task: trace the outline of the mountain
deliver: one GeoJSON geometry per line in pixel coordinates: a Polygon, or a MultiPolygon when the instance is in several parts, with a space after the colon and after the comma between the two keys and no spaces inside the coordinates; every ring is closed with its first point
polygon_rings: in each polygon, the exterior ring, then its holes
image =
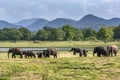
{"type": "Polygon", "coordinates": [[[28,29],[32,31],[36,31],[43,28],[49,21],[44,19],[38,19],[26,28],[28,28],[28,29]]]}
{"type": "Polygon", "coordinates": [[[33,23],[40,18],[33,18],[31,19],[25,19],[20,21],[16,23],[13,23],[20,26],[22,26],[27,27],[33,23]]]}
{"type": "Polygon", "coordinates": [[[113,18],[109,20],[107,24],[109,25],[107,26],[115,25],[116,26],[120,25],[120,18],[113,18]]]}
{"type": "Polygon", "coordinates": [[[120,23],[120,18],[114,18],[109,20],[102,18],[100,18],[96,16],[89,14],[85,16],[80,20],[76,22],[76,26],[79,28],[85,28],[86,27],[91,28],[95,30],[99,30],[102,26],[118,26],[120,23]]]}
{"type": "Polygon", "coordinates": [[[0,20],[0,29],[5,28],[18,28],[19,26],[13,24],[3,20],[0,20]]]}
{"type": "Polygon", "coordinates": [[[101,18],[91,14],[89,14],[85,16],[81,19],[77,21],[70,19],[62,18],[58,18],[51,21],[49,21],[45,19],[39,18],[35,18],[22,20],[18,22],[13,24],[6,21],[0,20],[0,28],[11,27],[9,28],[17,27],[18,29],[19,25],[21,27],[23,26],[27,28],[32,31],[36,31],[43,28],[44,26],[51,27],[55,28],[64,26],[65,25],[70,25],[80,29],[87,28],[91,28],[95,30],[99,30],[102,26],[118,26],[120,23],[120,18],[116,18],[108,19],[101,18]]]}
{"type": "Polygon", "coordinates": [[[46,24],[45,26],[54,27],[54,28],[57,27],[61,27],[65,25],[68,25],[75,26],[76,21],[71,19],[59,18],[56,19],[51,21],[46,24]]]}

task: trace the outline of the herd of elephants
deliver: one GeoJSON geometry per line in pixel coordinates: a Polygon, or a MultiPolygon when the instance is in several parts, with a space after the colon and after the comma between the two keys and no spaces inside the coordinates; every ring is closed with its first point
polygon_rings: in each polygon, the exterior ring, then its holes
{"type": "MultiPolygon", "coordinates": [[[[30,50],[25,51],[20,48],[10,48],[8,51],[8,57],[9,59],[9,54],[12,53],[12,58],[16,58],[16,55],[19,55],[21,59],[22,58],[24,57],[27,58],[32,57],[30,58],[35,57],[33,58],[39,57],[37,58],[47,57],[48,58],[52,55],[55,57],[53,58],[57,58],[58,54],[57,53],[57,49],[55,48],[47,48],[47,49],[42,51],[41,53],[41,51],[36,53],[34,51],[30,50]]],[[[103,57],[109,57],[114,55],[115,57],[117,55],[118,51],[118,47],[115,45],[109,45],[111,46],[104,47],[100,46],[94,47],[93,52],[93,57],[96,53],[97,57],[105,56],[103,57]]],[[[83,56],[86,57],[87,57],[88,51],[89,50],[83,49],[83,50],[79,48],[71,48],[70,52],[71,51],[73,51],[73,55],[76,55],[77,52],[81,58],[83,56]]]]}

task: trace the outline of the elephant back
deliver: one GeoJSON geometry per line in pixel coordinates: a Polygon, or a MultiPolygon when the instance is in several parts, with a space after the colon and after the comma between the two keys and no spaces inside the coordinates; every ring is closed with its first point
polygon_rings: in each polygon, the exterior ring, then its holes
{"type": "Polygon", "coordinates": [[[117,49],[119,48],[115,45],[111,45],[112,48],[117,49]]]}
{"type": "Polygon", "coordinates": [[[48,53],[52,55],[57,53],[57,50],[54,48],[49,48],[47,49],[48,53]]]}

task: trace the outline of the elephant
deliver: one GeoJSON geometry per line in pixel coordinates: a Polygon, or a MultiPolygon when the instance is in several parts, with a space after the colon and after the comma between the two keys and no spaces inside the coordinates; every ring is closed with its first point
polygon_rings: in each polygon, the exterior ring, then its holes
{"type": "Polygon", "coordinates": [[[78,53],[80,54],[78,55],[82,57],[82,50],[79,48],[71,48],[70,52],[71,51],[73,51],[73,55],[77,55],[75,54],[78,53]]]}
{"type": "Polygon", "coordinates": [[[107,50],[109,51],[109,56],[113,56],[113,53],[116,57],[117,56],[118,48],[116,45],[110,45],[112,46],[107,46],[107,50]]]}
{"type": "Polygon", "coordinates": [[[95,53],[97,53],[97,57],[105,56],[109,56],[109,54],[108,50],[103,47],[99,46],[98,47],[94,47],[93,53],[93,57],[95,53]]]}
{"type": "Polygon", "coordinates": [[[36,58],[36,56],[34,52],[29,50],[25,51],[23,51],[23,56],[24,54],[26,59],[27,58],[31,57],[32,59],[32,57],[36,58]]]}
{"type": "Polygon", "coordinates": [[[24,57],[22,56],[23,54],[23,50],[20,48],[10,48],[8,51],[8,57],[9,59],[9,54],[12,53],[12,58],[16,58],[16,55],[20,55],[20,58],[24,57]]]}
{"type": "Polygon", "coordinates": [[[47,56],[49,59],[50,56],[48,50],[43,50],[43,54],[42,52],[43,56],[44,57],[46,58],[47,56]]]}
{"type": "Polygon", "coordinates": [[[37,57],[40,58],[42,58],[43,53],[42,52],[38,52],[40,53],[37,53],[37,57]]]}
{"type": "Polygon", "coordinates": [[[48,57],[49,59],[50,55],[53,55],[55,59],[56,57],[57,59],[57,50],[54,48],[47,48],[47,50],[43,50],[43,55],[44,57],[48,57]]]}
{"type": "Polygon", "coordinates": [[[82,52],[83,56],[86,57],[87,57],[88,50],[83,49],[82,52]]]}

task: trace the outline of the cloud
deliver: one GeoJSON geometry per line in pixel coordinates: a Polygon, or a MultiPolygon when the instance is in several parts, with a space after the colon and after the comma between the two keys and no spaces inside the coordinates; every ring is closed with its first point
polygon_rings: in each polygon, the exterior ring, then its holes
{"type": "Polygon", "coordinates": [[[16,21],[23,19],[36,18],[42,18],[49,19],[49,20],[61,17],[68,18],[77,19],[77,20],[84,16],[85,15],[90,14],[94,14],[94,15],[103,17],[107,18],[111,18],[117,16],[119,16],[120,12],[119,3],[120,5],[120,0],[82,0],[84,1],[78,0],[46,0],[10,0],[12,1],[6,0],[0,0],[0,19],[2,19],[15,22],[16,21]]]}

